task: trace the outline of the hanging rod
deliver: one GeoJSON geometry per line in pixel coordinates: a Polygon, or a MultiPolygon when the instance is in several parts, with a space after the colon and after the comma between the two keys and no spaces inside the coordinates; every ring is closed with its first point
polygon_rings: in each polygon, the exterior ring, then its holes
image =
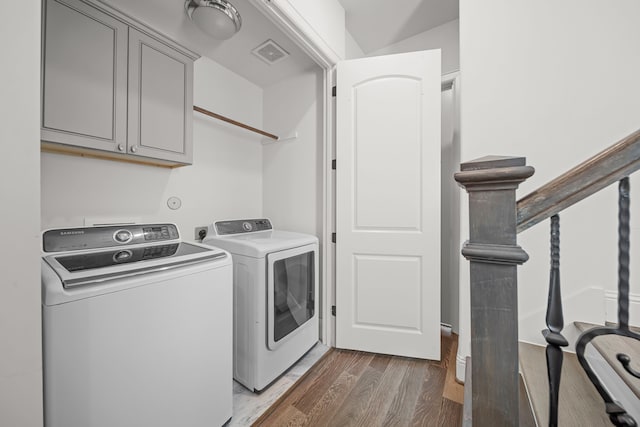
{"type": "Polygon", "coordinates": [[[212,112],[200,107],[194,105],[193,110],[205,115],[218,119],[242,128],[259,134],[267,137],[277,141],[281,138],[275,135],[261,130],[229,118],[212,112]]]}

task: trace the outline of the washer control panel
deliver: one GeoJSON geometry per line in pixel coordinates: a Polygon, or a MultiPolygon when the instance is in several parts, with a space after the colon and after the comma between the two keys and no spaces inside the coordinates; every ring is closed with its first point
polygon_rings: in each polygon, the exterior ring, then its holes
{"type": "Polygon", "coordinates": [[[272,230],[272,225],[268,219],[247,219],[243,220],[221,221],[215,223],[215,228],[218,235],[222,235],[237,234],[272,230]]]}
{"type": "Polygon", "coordinates": [[[49,230],[43,233],[43,251],[50,252],[69,251],[133,245],[143,243],[148,243],[179,239],[178,228],[173,224],[144,224],[140,225],[126,225],[59,229],[49,230]]]}

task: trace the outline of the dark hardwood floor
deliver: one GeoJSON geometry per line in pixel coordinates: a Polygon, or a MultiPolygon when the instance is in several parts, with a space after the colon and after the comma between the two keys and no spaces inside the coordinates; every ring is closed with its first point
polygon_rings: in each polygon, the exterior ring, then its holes
{"type": "Polygon", "coordinates": [[[455,382],[455,363],[457,344],[457,335],[442,334],[442,360],[438,362],[344,350],[332,349],[299,381],[252,425],[257,426],[364,426],[368,427],[383,426],[462,426],[463,386],[455,382]]]}

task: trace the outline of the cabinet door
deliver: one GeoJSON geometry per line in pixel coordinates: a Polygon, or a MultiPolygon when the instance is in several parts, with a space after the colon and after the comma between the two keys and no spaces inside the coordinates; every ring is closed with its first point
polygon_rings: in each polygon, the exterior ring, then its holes
{"type": "Polygon", "coordinates": [[[148,157],[185,163],[192,163],[193,71],[193,62],[190,58],[149,36],[131,28],[129,32],[129,86],[128,109],[128,147],[129,153],[148,157]]]}
{"type": "Polygon", "coordinates": [[[47,0],[45,6],[43,47],[41,140],[111,151],[126,148],[127,54],[127,26],[120,21],[78,0],[47,0]]]}

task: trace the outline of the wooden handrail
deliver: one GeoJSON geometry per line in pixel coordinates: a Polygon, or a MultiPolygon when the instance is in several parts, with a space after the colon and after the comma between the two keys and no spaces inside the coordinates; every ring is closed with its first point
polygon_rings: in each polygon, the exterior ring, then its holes
{"type": "Polygon", "coordinates": [[[565,173],[525,196],[517,202],[517,232],[519,233],[563,210],[640,169],[640,129],[606,149],[571,169],[565,173]]]}
{"type": "Polygon", "coordinates": [[[242,128],[259,134],[278,141],[279,137],[275,135],[256,128],[237,121],[205,109],[194,105],[193,110],[202,114],[218,119],[242,128]]]}

